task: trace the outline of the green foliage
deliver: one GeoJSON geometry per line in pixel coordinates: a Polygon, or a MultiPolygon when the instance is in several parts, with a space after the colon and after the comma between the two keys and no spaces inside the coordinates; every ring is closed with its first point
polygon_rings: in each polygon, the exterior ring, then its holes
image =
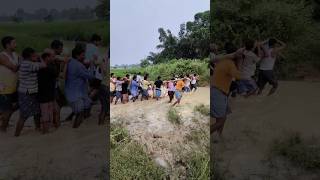
{"type": "Polygon", "coordinates": [[[196,106],[195,106],[194,110],[197,112],[201,113],[202,115],[209,116],[210,114],[210,110],[208,105],[201,104],[196,106]]]}
{"type": "Polygon", "coordinates": [[[205,11],[207,12],[197,13],[194,17],[194,21],[190,21],[186,23],[180,24],[180,31],[178,37],[172,34],[170,30],[165,30],[162,28],[158,29],[159,34],[159,38],[160,44],[156,47],[162,51],[158,53],[151,52],[147,59],[154,64],[156,64],[170,61],[172,59],[203,59],[209,56],[209,51],[208,47],[210,38],[209,37],[209,11],[205,11]]]}
{"type": "Polygon", "coordinates": [[[211,1],[211,40],[220,47],[223,47],[224,43],[228,41],[234,43],[240,48],[243,44],[243,39],[250,38],[260,40],[264,40],[270,37],[275,37],[287,43],[287,48],[283,53],[283,57],[276,70],[279,76],[283,78],[292,78],[297,76],[297,71],[301,71],[301,66],[308,67],[314,67],[320,69],[319,53],[318,48],[320,44],[319,22],[316,22],[317,18],[317,9],[319,5],[318,1],[308,0],[295,1],[285,0],[234,0],[220,0],[216,1],[211,1]]]}
{"type": "Polygon", "coordinates": [[[150,64],[149,60],[145,59],[143,61],[142,59],[140,65],[143,69],[144,68],[150,65],[150,64]]]}
{"type": "Polygon", "coordinates": [[[16,37],[18,47],[17,51],[20,52],[26,47],[32,47],[38,51],[41,51],[49,46],[52,40],[59,39],[68,41],[81,40],[89,40],[93,33],[96,33],[102,36],[103,40],[103,45],[106,46],[109,44],[109,24],[104,21],[76,21],[74,22],[61,22],[35,23],[35,22],[15,24],[13,23],[1,23],[0,36],[1,37],[9,35],[16,37]]]}
{"type": "Polygon", "coordinates": [[[311,170],[312,169],[320,169],[320,145],[315,143],[316,141],[315,139],[311,139],[309,140],[303,139],[297,132],[279,140],[275,140],[273,145],[272,146],[271,150],[271,154],[283,157],[290,161],[294,164],[300,167],[311,170]]]}
{"type": "Polygon", "coordinates": [[[136,74],[140,72],[144,74],[148,72],[151,80],[156,80],[156,79],[159,75],[163,78],[161,79],[167,80],[171,79],[174,75],[181,75],[192,74],[196,73],[200,76],[199,85],[201,86],[205,86],[209,84],[209,79],[210,77],[209,70],[207,67],[207,61],[199,60],[186,60],[182,59],[178,60],[174,59],[167,63],[163,63],[155,65],[151,65],[144,68],[140,68],[118,69],[112,69],[111,72],[118,76],[124,77],[127,74],[136,74]]]}
{"type": "Polygon", "coordinates": [[[165,173],[163,169],[157,166],[147,155],[144,151],[141,145],[134,141],[129,137],[128,132],[124,128],[119,125],[111,124],[111,158],[110,167],[111,171],[110,172],[111,179],[117,179],[121,180],[132,179],[162,179],[165,177],[165,173]]]}
{"type": "Polygon", "coordinates": [[[168,111],[168,115],[167,113],[168,119],[169,121],[174,124],[180,125],[181,123],[181,117],[178,111],[174,108],[170,108],[168,111]]]}

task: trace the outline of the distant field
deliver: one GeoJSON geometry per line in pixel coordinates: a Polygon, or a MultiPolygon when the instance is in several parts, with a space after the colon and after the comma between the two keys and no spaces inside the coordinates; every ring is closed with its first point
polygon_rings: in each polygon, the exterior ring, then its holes
{"type": "Polygon", "coordinates": [[[76,40],[83,41],[89,40],[92,34],[96,33],[102,36],[103,40],[103,46],[108,46],[110,37],[109,34],[109,22],[103,21],[75,21],[73,22],[52,22],[48,23],[44,22],[13,23],[0,23],[0,37],[4,36],[9,35],[16,37],[18,45],[17,51],[20,52],[23,48],[27,47],[31,47],[37,50],[37,51],[41,51],[48,46],[53,39],[58,39],[66,41],[72,41],[76,40]]]}

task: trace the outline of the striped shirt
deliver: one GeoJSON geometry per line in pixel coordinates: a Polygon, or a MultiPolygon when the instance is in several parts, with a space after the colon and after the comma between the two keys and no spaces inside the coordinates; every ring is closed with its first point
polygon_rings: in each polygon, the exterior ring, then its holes
{"type": "Polygon", "coordinates": [[[38,93],[38,80],[37,73],[40,69],[41,68],[45,66],[43,63],[38,62],[34,62],[27,60],[23,60],[20,65],[19,70],[19,83],[18,92],[24,93],[28,93],[32,94],[34,93],[38,93]]]}

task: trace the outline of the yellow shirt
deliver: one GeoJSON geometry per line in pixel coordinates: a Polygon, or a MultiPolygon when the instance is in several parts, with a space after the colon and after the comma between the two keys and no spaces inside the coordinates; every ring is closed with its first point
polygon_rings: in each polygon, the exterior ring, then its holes
{"type": "Polygon", "coordinates": [[[146,90],[148,89],[148,85],[151,84],[146,80],[142,80],[142,88],[146,90]]]}
{"type": "Polygon", "coordinates": [[[185,85],[186,84],[182,81],[184,80],[179,80],[176,85],[176,90],[182,91],[182,90],[185,85]]]}
{"type": "MultiPolygon", "coordinates": [[[[11,94],[17,91],[18,75],[18,73],[13,71],[2,65],[0,65],[0,94],[11,94]]],[[[9,58],[10,62],[16,65],[18,64],[18,57],[14,52],[13,54],[13,58],[9,56],[5,53],[3,51],[3,54],[9,58]]]]}
{"type": "Polygon", "coordinates": [[[227,94],[229,93],[230,86],[233,79],[239,79],[240,77],[240,73],[237,69],[235,64],[232,60],[228,59],[225,59],[218,62],[215,67],[212,81],[213,82],[213,86],[227,94]]]}

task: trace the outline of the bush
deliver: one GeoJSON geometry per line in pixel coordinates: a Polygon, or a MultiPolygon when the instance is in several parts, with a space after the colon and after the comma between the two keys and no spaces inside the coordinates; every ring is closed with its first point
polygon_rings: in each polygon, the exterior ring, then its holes
{"type": "Polygon", "coordinates": [[[194,110],[197,112],[198,112],[203,115],[208,116],[210,115],[210,110],[208,105],[201,104],[196,106],[195,106],[194,110]]]}
{"type": "Polygon", "coordinates": [[[177,125],[181,124],[181,117],[179,113],[176,109],[172,108],[170,110],[169,108],[168,115],[168,119],[171,123],[175,124],[179,124],[177,125]]]}
{"type": "Polygon", "coordinates": [[[209,79],[210,77],[207,61],[203,60],[188,60],[182,59],[176,60],[174,59],[167,63],[163,63],[155,65],[148,66],[144,68],[139,68],[141,67],[136,68],[122,69],[114,69],[110,71],[114,73],[115,73],[116,76],[120,76],[123,77],[127,74],[135,74],[139,72],[144,73],[149,73],[150,79],[151,80],[156,80],[156,79],[159,75],[165,80],[169,80],[175,75],[197,74],[200,75],[199,85],[204,86],[209,85],[210,81],[209,79]]]}

